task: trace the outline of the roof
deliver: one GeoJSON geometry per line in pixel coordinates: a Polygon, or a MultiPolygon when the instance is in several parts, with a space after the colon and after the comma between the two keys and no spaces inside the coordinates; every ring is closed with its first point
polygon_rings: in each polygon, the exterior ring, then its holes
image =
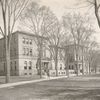
{"type": "MultiPolygon", "coordinates": [[[[21,31],[16,31],[12,33],[12,35],[17,34],[21,34],[30,36],[38,38],[42,38],[47,40],[49,38],[42,36],[40,36],[29,32],[21,31]]],[[[0,40],[2,40],[4,38],[3,36],[0,40]]]]}
{"type": "MultiPolygon", "coordinates": [[[[88,48],[89,47],[83,46],[85,45],[80,45],[76,44],[76,46],[88,48]]],[[[75,46],[75,44],[74,44],[69,44],[64,47],[75,46]]]]}
{"type": "Polygon", "coordinates": [[[34,37],[39,38],[47,39],[47,37],[37,35],[33,33],[22,31],[17,31],[11,34],[21,34],[30,36],[34,37]]]}
{"type": "Polygon", "coordinates": [[[50,45],[48,46],[53,48],[57,47],[59,49],[64,49],[64,47],[62,47],[54,45],[50,45]]]}

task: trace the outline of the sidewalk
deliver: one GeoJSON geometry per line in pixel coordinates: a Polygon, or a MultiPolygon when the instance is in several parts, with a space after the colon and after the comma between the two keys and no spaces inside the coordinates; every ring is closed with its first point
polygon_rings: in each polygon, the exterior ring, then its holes
{"type": "Polygon", "coordinates": [[[12,83],[2,84],[1,83],[0,88],[12,87],[15,86],[22,85],[30,83],[33,83],[45,81],[58,79],[63,78],[67,78],[67,76],[58,76],[60,77],[55,77],[45,78],[33,80],[28,81],[24,81],[12,83]]]}

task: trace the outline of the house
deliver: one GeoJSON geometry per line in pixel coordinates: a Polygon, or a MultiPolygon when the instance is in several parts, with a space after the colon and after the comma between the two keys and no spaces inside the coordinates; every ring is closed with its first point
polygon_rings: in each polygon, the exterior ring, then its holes
{"type": "Polygon", "coordinates": [[[66,62],[66,68],[69,75],[80,75],[89,73],[89,69],[88,54],[87,47],[80,45],[76,45],[72,44],[65,47],[65,49],[66,55],[65,53],[66,58],[65,56],[66,60],[65,58],[66,62]]]}
{"type": "MultiPolygon", "coordinates": [[[[55,76],[56,75],[56,71],[57,71],[58,76],[66,76],[66,72],[65,65],[64,57],[65,55],[64,48],[60,47],[57,47],[58,51],[57,60],[57,70],[56,70],[55,65],[55,56],[56,55],[52,54],[51,59],[51,65],[50,74],[51,76],[55,76]]],[[[55,48],[57,48],[53,45],[49,48],[53,48],[51,49],[55,51],[55,48]]],[[[56,52],[54,52],[54,53],[55,53],[56,52]]]]}
{"type": "Polygon", "coordinates": [[[90,65],[90,71],[91,75],[93,73],[100,73],[100,50],[93,50],[91,55],[91,59],[90,62],[91,60],[90,65]]]}

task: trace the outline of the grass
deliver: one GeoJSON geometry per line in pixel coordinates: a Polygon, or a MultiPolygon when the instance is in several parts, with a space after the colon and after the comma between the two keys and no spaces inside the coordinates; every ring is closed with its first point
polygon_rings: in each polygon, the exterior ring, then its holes
{"type": "MultiPolygon", "coordinates": [[[[12,83],[16,82],[25,81],[33,80],[40,79],[40,76],[39,75],[35,75],[33,76],[11,76],[10,79],[11,84],[12,83]]],[[[5,76],[0,76],[0,84],[4,84],[5,82],[5,76]]]]}
{"type": "Polygon", "coordinates": [[[84,76],[68,78],[52,80],[51,81],[47,81],[30,84],[23,85],[12,87],[0,89],[0,100],[100,100],[100,75],[95,76],[91,75],[93,76],[84,76]]]}

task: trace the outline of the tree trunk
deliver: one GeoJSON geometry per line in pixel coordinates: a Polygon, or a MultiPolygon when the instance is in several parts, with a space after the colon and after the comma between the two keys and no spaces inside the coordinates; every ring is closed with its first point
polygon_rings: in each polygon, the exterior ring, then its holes
{"type": "Polygon", "coordinates": [[[6,83],[9,83],[10,81],[10,43],[8,43],[8,39],[6,35],[5,40],[5,53],[6,57],[5,61],[6,65],[6,83]]]}
{"type": "Polygon", "coordinates": [[[69,56],[68,51],[66,48],[65,51],[66,49],[65,53],[66,51],[65,56],[65,64],[66,68],[65,66],[66,73],[66,76],[70,77],[69,76],[69,58],[68,60],[69,56]]]}
{"type": "Polygon", "coordinates": [[[58,47],[56,45],[55,50],[55,64],[56,76],[58,76],[58,47]]]}
{"type": "Polygon", "coordinates": [[[39,47],[39,64],[40,74],[40,78],[42,78],[42,61],[41,63],[42,55],[42,48],[43,42],[42,39],[39,47]]]}
{"type": "Polygon", "coordinates": [[[78,64],[78,60],[77,62],[77,77],[79,74],[79,69],[78,66],[79,68],[78,64]]]}
{"type": "Polygon", "coordinates": [[[95,5],[95,15],[98,23],[99,29],[100,27],[100,22],[99,11],[99,7],[96,0],[95,1],[94,5],[95,3],[94,7],[95,5]]]}
{"type": "Polygon", "coordinates": [[[95,68],[95,75],[97,72],[97,66],[95,65],[94,64],[95,68]]]}
{"type": "Polygon", "coordinates": [[[79,58],[78,54],[78,50],[76,49],[77,50],[76,53],[77,57],[76,55],[76,65],[77,77],[79,73],[79,71],[78,60],[78,56],[79,58]]]}
{"type": "Polygon", "coordinates": [[[66,66],[67,64],[66,72],[66,76],[70,77],[69,76],[69,61],[67,57],[67,62],[66,66]]]}
{"type": "Polygon", "coordinates": [[[84,62],[84,60],[83,57],[84,57],[83,54],[84,56],[83,51],[83,46],[82,49],[82,73],[84,76],[84,64],[83,66],[84,62]]]}
{"type": "MultiPolygon", "coordinates": [[[[6,83],[9,83],[10,82],[10,42],[8,41],[8,34],[7,34],[7,22],[6,22],[6,12],[4,11],[4,9],[3,9],[3,5],[1,4],[2,5],[2,15],[3,15],[3,22],[4,22],[4,34],[5,34],[4,39],[5,40],[5,63],[6,63],[6,80],[5,81],[6,81],[6,83]],[[8,43],[9,42],[9,43],[8,43]]],[[[5,3],[5,8],[6,8],[6,3],[5,3]]],[[[6,2],[6,1],[5,1],[6,2]]]]}
{"type": "Polygon", "coordinates": [[[90,68],[91,64],[90,66],[90,60],[89,62],[89,75],[91,72],[91,66],[90,68]]]}
{"type": "Polygon", "coordinates": [[[39,64],[40,74],[40,78],[42,78],[42,70],[41,61],[41,57],[39,57],[39,64]]]}

